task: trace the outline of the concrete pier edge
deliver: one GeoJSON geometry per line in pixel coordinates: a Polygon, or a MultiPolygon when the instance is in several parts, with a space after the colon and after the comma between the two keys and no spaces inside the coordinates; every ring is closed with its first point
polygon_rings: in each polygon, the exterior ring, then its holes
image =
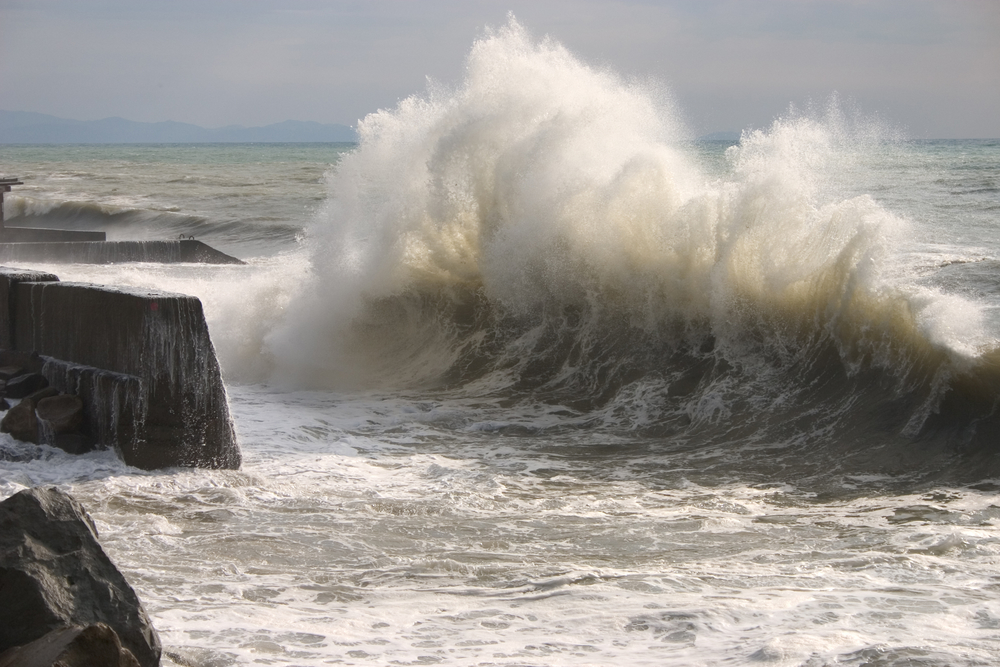
{"type": "Polygon", "coordinates": [[[199,299],[191,296],[153,290],[61,282],[53,273],[0,267],[0,362],[18,364],[42,373],[56,389],[82,397],[88,429],[101,445],[113,447],[127,464],[144,469],[183,466],[236,469],[242,462],[218,363],[199,299]]]}
{"type": "Polygon", "coordinates": [[[29,262],[99,264],[134,262],[221,264],[242,265],[243,261],[222,252],[202,242],[195,239],[142,241],[111,241],[93,240],[6,242],[0,236],[0,262],[10,263],[29,262]]]}

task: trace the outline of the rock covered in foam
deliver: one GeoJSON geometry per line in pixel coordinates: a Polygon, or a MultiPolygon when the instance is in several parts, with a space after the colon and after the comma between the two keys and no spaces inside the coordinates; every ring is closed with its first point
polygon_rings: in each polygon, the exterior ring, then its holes
{"type": "Polygon", "coordinates": [[[72,497],[54,487],[24,490],[0,503],[0,651],[31,643],[50,632],[69,626],[87,626],[104,622],[117,633],[123,646],[129,650],[143,667],[153,667],[159,664],[161,649],[159,638],[134,591],[100,546],[95,525],[82,506],[72,497]]]}

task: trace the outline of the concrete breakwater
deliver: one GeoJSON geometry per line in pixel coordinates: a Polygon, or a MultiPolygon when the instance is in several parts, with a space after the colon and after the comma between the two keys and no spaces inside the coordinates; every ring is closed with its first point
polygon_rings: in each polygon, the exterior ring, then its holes
{"type": "Polygon", "coordinates": [[[83,399],[86,429],[99,444],[114,447],[126,464],[145,469],[179,466],[238,468],[241,460],[220,370],[199,299],[190,296],[152,290],[60,282],[53,274],[0,267],[0,362],[40,372],[53,387],[83,399]]]}
{"type": "Polygon", "coordinates": [[[4,226],[0,233],[0,244],[32,242],[97,242],[106,241],[106,233],[102,231],[89,231],[36,228],[25,228],[4,226]]]}
{"type": "MultiPolygon", "coordinates": [[[[0,262],[14,263],[39,261],[53,263],[109,264],[131,262],[184,263],[240,264],[244,262],[195,239],[147,241],[60,240],[48,241],[43,240],[7,242],[6,237],[0,237],[0,262]]],[[[8,229],[6,233],[13,233],[20,230],[8,229]]]]}

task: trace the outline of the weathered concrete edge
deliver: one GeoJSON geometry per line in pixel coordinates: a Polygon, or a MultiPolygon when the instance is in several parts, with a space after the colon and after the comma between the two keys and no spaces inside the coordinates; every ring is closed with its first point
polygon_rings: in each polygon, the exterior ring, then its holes
{"type": "Polygon", "coordinates": [[[23,366],[42,373],[55,388],[81,396],[91,433],[102,444],[114,447],[126,464],[147,469],[180,466],[238,469],[241,457],[218,364],[198,299],[185,295],[135,288],[116,288],[80,283],[60,283],[53,274],[0,267],[0,341],[6,342],[4,358],[15,355],[23,366]],[[104,346],[105,356],[92,352],[104,346]]]}
{"type": "Polygon", "coordinates": [[[232,265],[242,265],[246,262],[215,249],[201,241],[192,239],[147,241],[41,241],[6,243],[0,236],[0,262],[27,262],[32,261],[58,263],[107,264],[120,263],[196,263],[232,265]]]}
{"type": "Polygon", "coordinates": [[[49,242],[93,242],[106,240],[106,233],[102,231],[89,231],[15,227],[5,226],[0,234],[0,243],[49,242]]]}
{"type": "Polygon", "coordinates": [[[14,269],[0,266],[0,349],[13,350],[13,323],[17,306],[15,285],[22,282],[35,282],[58,281],[58,277],[51,273],[29,270],[14,269]]]}

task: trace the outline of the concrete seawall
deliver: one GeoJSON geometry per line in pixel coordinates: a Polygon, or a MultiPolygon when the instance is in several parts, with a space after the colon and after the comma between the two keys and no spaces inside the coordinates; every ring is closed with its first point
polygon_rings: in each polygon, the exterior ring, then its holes
{"type": "Polygon", "coordinates": [[[106,240],[106,233],[102,231],[86,231],[13,227],[5,226],[0,233],[0,243],[47,242],[98,242],[106,240]]]}
{"type": "Polygon", "coordinates": [[[36,242],[5,243],[0,237],[0,262],[16,263],[25,262],[106,264],[132,262],[244,264],[241,260],[225,254],[200,241],[190,239],[166,241],[108,241],[36,242]]]}
{"type": "Polygon", "coordinates": [[[195,297],[158,291],[60,282],[55,275],[0,267],[0,344],[8,360],[37,366],[53,387],[83,398],[88,429],[100,444],[113,446],[128,465],[150,469],[179,465],[218,468],[238,468],[241,460],[220,371],[199,300],[195,297]]]}

